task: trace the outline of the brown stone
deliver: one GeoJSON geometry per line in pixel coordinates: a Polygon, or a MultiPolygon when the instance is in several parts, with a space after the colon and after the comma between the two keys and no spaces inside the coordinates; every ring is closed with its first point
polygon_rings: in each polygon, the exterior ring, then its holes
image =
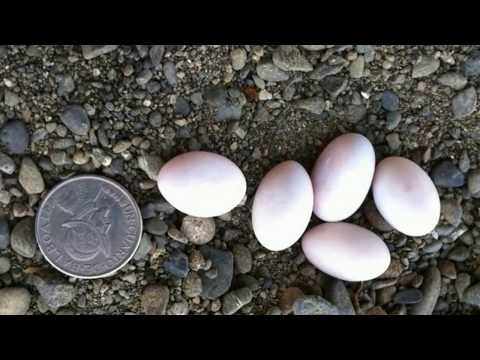
{"type": "Polygon", "coordinates": [[[283,314],[288,314],[292,312],[293,310],[293,305],[296,300],[304,296],[304,294],[302,290],[296,287],[291,287],[286,289],[281,293],[281,295],[279,301],[279,306],[283,314]]]}
{"type": "Polygon", "coordinates": [[[388,315],[383,309],[382,307],[378,306],[372,308],[367,311],[366,315],[371,315],[375,316],[380,315],[388,315]]]}
{"type": "Polygon", "coordinates": [[[392,259],[390,264],[386,271],[378,278],[383,279],[397,278],[400,276],[404,269],[403,270],[403,266],[401,263],[398,259],[392,259]]]}

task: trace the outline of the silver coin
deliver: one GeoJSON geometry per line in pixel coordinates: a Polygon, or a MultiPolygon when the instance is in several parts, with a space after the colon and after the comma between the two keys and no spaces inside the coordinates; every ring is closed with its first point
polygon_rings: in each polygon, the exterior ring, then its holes
{"type": "Polygon", "coordinates": [[[43,200],[37,214],[35,228],[36,237],[40,250],[49,263],[58,270],[72,277],[91,279],[104,277],[112,275],[127,263],[134,255],[139,245],[142,232],[142,218],[138,206],[133,198],[124,187],[112,180],[101,176],[85,175],[71,178],[54,187],[43,200]]]}

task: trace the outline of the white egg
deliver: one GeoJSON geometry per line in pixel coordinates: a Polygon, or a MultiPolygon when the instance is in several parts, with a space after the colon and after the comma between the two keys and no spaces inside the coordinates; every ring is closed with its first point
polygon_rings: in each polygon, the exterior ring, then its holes
{"type": "Polygon", "coordinates": [[[194,151],[177,156],[166,163],[161,169],[158,175],[158,186],[161,193],[170,204],[183,213],[198,217],[213,217],[223,215],[237,206],[245,196],[246,190],[246,181],[242,172],[235,163],[225,157],[214,153],[202,151],[194,151]]]}
{"type": "Polygon", "coordinates": [[[308,231],[303,237],[302,242],[302,249],[308,261],[321,271],[336,278],[354,282],[371,280],[383,274],[390,264],[390,254],[388,249],[382,239],[372,232],[357,225],[346,223],[326,223],[317,226],[308,231]]]}
{"type": "Polygon", "coordinates": [[[306,229],[311,218],[313,203],[313,191],[310,178],[303,166],[294,161],[285,161],[271,169],[262,180],[255,194],[252,210],[252,224],[254,232],[259,242],[266,248],[272,251],[281,251],[293,245],[302,235],[306,229]]]}
{"type": "Polygon", "coordinates": [[[328,222],[335,222],[343,220],[355,213],[361,205],[367,195],[371,185],[375,169],[375,153],[372,145],[367,138],[360,134],[348,133],[340,136],[333,140],[322,152],[316,162],[312,174],[312,181],[314,192],[314,213],[321,219],[328,222]]]}
{"type": "Polygon", "coordinates": [[[373,182],[372,190],[375,203],[377,208],[381,214],[390,225],[399,231],[410,236],[422,236],[431,232],[436,226],[439,220],[441,208],[439,196],[436,188],[429,176],[422,168],[413,162],[407,159],[399,157],[387,157],[378,164],[373,182]]]}

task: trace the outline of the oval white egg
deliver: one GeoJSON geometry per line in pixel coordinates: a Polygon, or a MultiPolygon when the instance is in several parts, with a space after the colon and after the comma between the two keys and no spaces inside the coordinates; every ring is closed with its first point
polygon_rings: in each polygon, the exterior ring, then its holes
{"type": "Polygon", "coordinates": [[[372,189],[374,200],[377,208],[381,214],[390,225],[399,231],[410,236],[422,236],[431,232],[437,225],[440,217],[441,205],[437,189],[428,175],[422,168],[412,161],[401,157],[387,157],[379,163],[376,169],[372,189]]]}
{"type": "Polygon", "coordinates": [[[158,175],[158,186],[161,193],[170,204],[183,213],[198,217],[213,217],[223,215],[237,206],[245,196],[246,190],[246,181],[242,172],[235,163],[225,157],[214,153],[202,151],[194,151],[179,155],[167,162],[161,169],[158,175]]]}
{"type": "Polygon", "coordinates": [[[271,169],[262,180],[255,194],[252,209],[252,224],[254,232],[259,242],[266,248],[272,251],[281,251],[293,245],[302,235],[306,229],[311,218],[313,206],[313,191],[310,178],[303,166],[294,161],[285,161],[271,169]]]}
{"type": "Polygon", "coordinates": [[[312,181],[314,192],[314,212],[316,216],[325,221],[330,222],[342,221],[356,212],[366,197],[371,185],[375,169],[375,154],[373,146],[367,138],[360,134],[348,133],[340,136],[333,140],[322,152],[316,162],[312,174],[312,181]]]}
{"type": "Polygon", "coordinates": [[[342,280],[355,282],[371,280],[383,274],[390,264],[390,254],[388,249],[382,239],[372,232],[357,225],[346,223],[326,223],[317,226],[308,231],[303,237],[302,242],[302,248],[305,255],[309,262],[321,271],[329,275],[342,280]]]}

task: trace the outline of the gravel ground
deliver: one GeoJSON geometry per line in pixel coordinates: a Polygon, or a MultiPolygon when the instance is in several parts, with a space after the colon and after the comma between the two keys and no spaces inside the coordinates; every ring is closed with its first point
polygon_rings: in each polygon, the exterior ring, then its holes
{"type": "Polygon", "coordinates": [[[62,46],[0,46],[0,313],[31,314],[351,314],[477,314],[480,303],[480,173],[478,152],[480,133],[477,93],[480,82],[480,54],[478,46],[425,46],[311,45],[295,46],[68,45],[62,46]],[[439,226],[428,236],[411,238],[391,230],[368,201],[349,221],[368,227],[381,235],[391,249],[392,264],[382,277],[365,283],[346,283],[327,277],[306,261],[299,244],[278,254],[263,249],[254,237],[250,223],[251,199],[262,176],[274,165],[286,159],[299,160],[309,171],[322,148],[336,136],[351,131],[362,133],[374,143],[378,160],[392,154],[406,156],[421,165],[432,177],[442,198],[442,217],[439,226]],[[41,198],[56,184],[71,175],[89,173],[104,174],[124,184],[138,201],[144,218],[145,230],[138,253],[116,276],[99,280],[76,280],[57,273],[44,261],[34,239],[33,219],[41,198]],[[246,201],[226,216],[201,221],[178,213],[161,197],[153,180],[163,162],[182,152],[201,149],[215,151],[235,161],[246,175],[248,186],[246,201]]]}

